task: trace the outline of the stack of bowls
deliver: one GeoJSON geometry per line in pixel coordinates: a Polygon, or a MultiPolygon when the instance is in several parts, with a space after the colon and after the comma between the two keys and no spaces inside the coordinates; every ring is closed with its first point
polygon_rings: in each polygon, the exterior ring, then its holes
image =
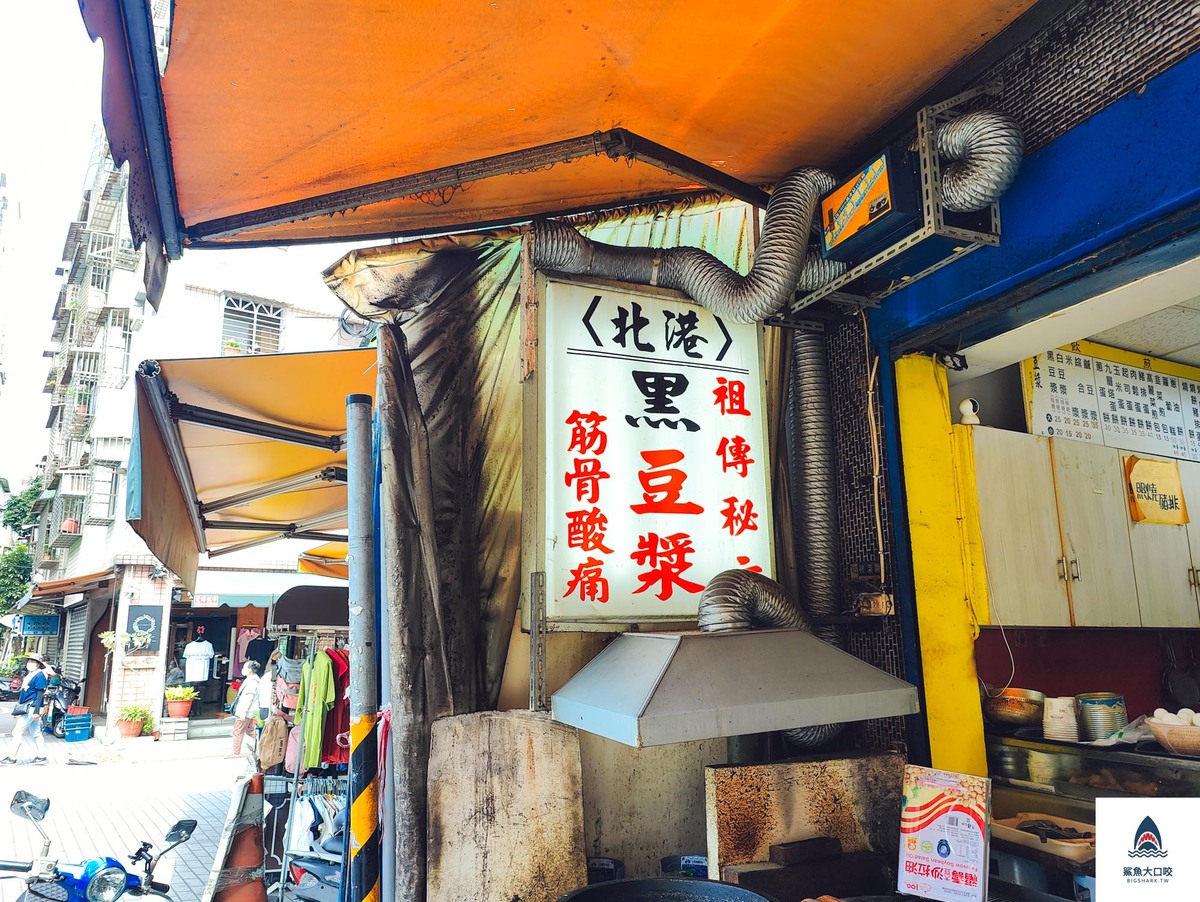
{"type": "Polygon", "coordinates": [[[1065,697],[1048,697],[1045,701],[1043,720],[1043,733],[1046,738],[1062,741],[1079,742],[1078,704],[1075,697],[1067,696],[1065,697]]]}
{"type": "Polygon", "coordinates": [[[1124,697],[1120,694],[1108,692],[1094,692],[1082,694],[1076,697],[1079,704],[1080,718],[1084,741],[1093,741],[1107,738],[1111,734],[1122,729],[1129,724],[1124,697]]]}

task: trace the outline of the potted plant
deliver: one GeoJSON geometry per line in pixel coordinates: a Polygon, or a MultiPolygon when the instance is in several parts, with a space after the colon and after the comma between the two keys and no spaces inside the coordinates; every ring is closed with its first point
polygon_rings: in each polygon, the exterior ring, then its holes
{"type": "Polygon", "coordinates": [[[165,689],[164,694],[168,716],[174,718],[180,718],[189,716],[190,710],[194,701],[198,698],[198,693],[192,686],[172,686],[165,689]]]}
{"type": "Polygon", "coordinates": [[[116,724],[121,737],[130,738],[142,735],[145,731],[146,725],[150,722],[152,730],[152,715],[148,707],[144,705],[128,705],[119,709],[116,724]]]}

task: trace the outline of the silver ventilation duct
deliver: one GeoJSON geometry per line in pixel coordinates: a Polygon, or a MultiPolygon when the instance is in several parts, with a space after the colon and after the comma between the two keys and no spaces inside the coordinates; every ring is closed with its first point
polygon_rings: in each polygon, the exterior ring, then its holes
{"type": "Polygon", "coordinates": [[[959,212],[970,212],[982,210],[1000,198],[1016,177],[1023,154],[1023,135],[1017,123],[1009,117],[992,111],[982,110],[957,117],[938,130],[936,141],[938,155],[953,162],[942,171],[942,201],[946,209],[959,212]]]}

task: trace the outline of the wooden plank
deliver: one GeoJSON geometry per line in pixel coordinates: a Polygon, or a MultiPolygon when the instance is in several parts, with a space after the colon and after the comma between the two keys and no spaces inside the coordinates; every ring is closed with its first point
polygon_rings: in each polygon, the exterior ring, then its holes
{"type": "Polygon", "coordinates": [[[1133,558],[1129,535],[1129,518],[1120,452],[1115,449],[1081,442],[1053,439],[1052,444],[1055,480],[1061,517],[1064,549],[1070,565],[1070,588],[1075,626],[1140,626],[1133,558]]]}
{"type": "Polygon", "coordinates": [[[443,718],[433,724],[429,766],[427,896],[428,902],[457,902],[466,898],[483,902],[550,902],[586,883],[580,753],[576,730],[551,721],[547,715],[515,711],[488,712],[443,718]]]}
{"type": "Polygon", "coordinates": [[[1049,442],[1048,438],[992,428],[973,427],[980,523],[986,564],[989,605],[993,622],[1008,626],[1069,626],[1070,620],[1065,578],[1059,579],[1059,561],[1062,556],[1049,442]]]}
{"type": "Polygon", "coordinates": [[[900,798],[905,760],[896,753],[879,753],[824,760],[801,760],[766,765],[709,767],[705,769],[706,814],[710,873],[723,873],[726,865],[766,861],[772,844],[825,836],[837,838],[846,852],[876,851],[890,861],[899,855],[900,798]]]}
{"type": "Polygon", "coordinates": [[[660,860],[669,855],[690,854],[705,855],[706,845],[704,767],[727,761],[727,745],[724,739],[674,744],[649,748],[634,748],[583,732],[579,733],[583,771],[583,791],[585,847],[589,856],[612,857],[624,861],[626,878],[658,876],[660,860]]]}
{"type": "Polygon", "coordinates": [[[811,839],[770,845],[769,858],[771,862],[785,866],[837,857],[843,854],[840,841],[832,837],[820,837],[811,839]]]}

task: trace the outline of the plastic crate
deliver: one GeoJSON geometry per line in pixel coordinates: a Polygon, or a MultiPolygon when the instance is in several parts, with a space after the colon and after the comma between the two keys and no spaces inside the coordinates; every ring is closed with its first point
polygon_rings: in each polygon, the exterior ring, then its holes
{"type": "Polygon", "coordinates": [[[66,728],[64,736],[66,742],[80,742],[89,740],[91,738],[92,728],[90,723],[84,727],[66,728]]]}
{"type": "Polygon", "coordinates": [[[69,714],[64,717],[64,725],[67,730],[74,728],[78,728],[91,727],[92,720],[90,714],[81,714],[73,715],[69,714]]]}
{"type": "Polygon", "coordinates": [[[65,714],[68,716],[89,715],[91,710],[88,706],[74,705],[69,705],[65,714]]]}

